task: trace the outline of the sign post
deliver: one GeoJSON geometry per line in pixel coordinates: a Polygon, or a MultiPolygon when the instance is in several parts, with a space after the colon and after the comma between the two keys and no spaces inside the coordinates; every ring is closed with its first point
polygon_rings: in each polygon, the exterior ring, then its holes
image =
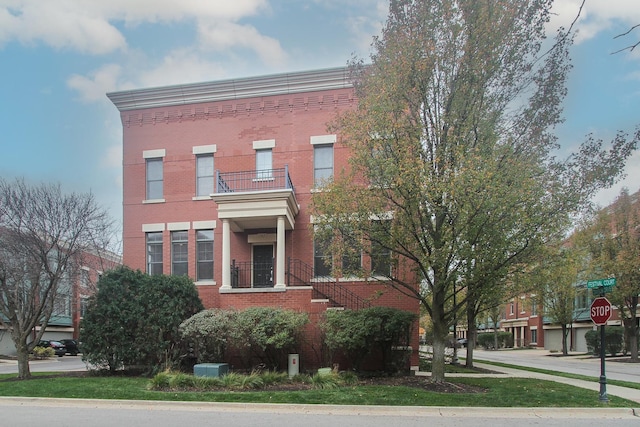
{"type": "Polygon", "coordinates": [[[595,298],[590,307],[590,316],[595,325],[600,326],[600,348],[601,370],[599,381],[600,387],[599,400],[603,402],[608,402],[609,400],[607,396],[606,387],[605,362],[605,325],[611,316],[612,308],[610,303],[605,296],[595,298]]]}

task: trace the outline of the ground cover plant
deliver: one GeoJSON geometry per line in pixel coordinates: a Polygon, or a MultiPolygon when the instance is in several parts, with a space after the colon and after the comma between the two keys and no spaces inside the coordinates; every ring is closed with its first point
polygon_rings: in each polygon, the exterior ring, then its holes
{"type": "Polygon", "coordinates": [[[522,378],[450,378],[450,382],[434,383],[424,377],[412,376],[363,378],[352,384],[346,384],[335,387],[292,386],[288,381],[277,387],[273,384],[263,389],[223,389],[219,391],[182,391],[176,390],[158,391],[149,389],[150,378],[118,376],[96,376],[89,373],[56,373],[52,374],[35,374],[32,380],[17,380],[14,375],[0,375],[0,396],[7,396],[106,399],[262,403],[416,406],[533,407],[636,407],[637,403],[609,395],[610,402],[606,404],[598,402],[598,392],[553,382],[522,378]]]}

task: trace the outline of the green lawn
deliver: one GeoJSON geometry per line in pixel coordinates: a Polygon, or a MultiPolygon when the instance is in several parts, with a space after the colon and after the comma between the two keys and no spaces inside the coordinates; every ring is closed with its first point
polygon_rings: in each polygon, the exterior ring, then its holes
{"type": "Polygon", "coordinates": [[[227,402],[357,405],[453,406],[504,407],[636,407],[637,403],[611,396],[608,404],[599,402],[597,392],[552,382],[518,378],[450,378],[451,383],[467,384],[486,389],[481,393],[437,393],[404,386],[345,386],[341,388],[297,391],[275,391],[165,392],[148,390],[149,378],[91,376],[87,377],[55,377],[39,378],[37,373],[33,379],[24,381],[10,380],[16,375],[0,375],[0,396],[48,397],[71,398],[104,399],[227,402]]]}

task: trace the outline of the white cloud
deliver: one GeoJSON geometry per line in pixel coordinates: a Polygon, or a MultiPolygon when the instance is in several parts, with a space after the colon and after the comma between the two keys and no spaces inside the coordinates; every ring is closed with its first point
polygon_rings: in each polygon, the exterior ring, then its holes
{"type": "MultiPolygon", "coordinates": [[[[578,30],[577,43],[593,38],[599,33],[611,27],[615,23],[619,23],[630,28],[634,25],[640,23],[640,8],[637,0],[587,0],[584,5],[580,17],[575,26],[578,30]]],[[[553,16],[549,29],[552,31],[560,26],[568,28],[576,17],[583,0],[555,0],[552,10],[553,16]]]]}
{"type": "Polygon", "coordinates": [[[218,51],[224,51],[236,46],[240,46],[252,50],[261,58],[264,63],[271,65],[278,65],[285,61],[287,56],[280,44],[277,40],[260,34],[257,29],[249,25],[241,25],[231,22],[201,22],[199,26],[200,41],[203,49],[210,49],[218,51]]]}
{"type": "Polygon", "coordinates": [[[115,64],[108,64],[92,72],[88,77],[75,74],[70,77],[67,81],[67,85],[78,92],[82,100],[86,102],[93,102],[106,100],[105,93],[115,90],[118,86],[118,81],[122,70],[120,66],[115,64]]]}
{"type": "Polygon", "coordinates": [[[126,42],[123,35],[103,17],[86,10],[81,10],[76,1],[16,2],[4,2],[0,4],[0,46],[12,40],[16,40],[25,44],[42,43],[46,44],[57,49],[71,49],[84,53],[101,54],[125,48],[126,42]]]}
{"type": "Polygon", "coordinates": [[[23,44],[42,43],[58,49],[71,49],[82,53],[103,54],[126,48],[127,44],[124,35],[114,24],[121,23],[133,27],[142,23],[177,22],[192,20],[199,22],[234,22],[244,17],[256,14],[269,7],[266,0],[235,0],[231,2],[192,0],[120,0],[98,1],[72,0],[48,0],[44,1],[24,0],[0,0],[0,46],[15,39],[23,44]]]}
{"type": "MultiPolygon", "coordinates": [[[[206,60],[197,50],[187,49],[183,49],[170,52],[164,57],[159,65],[137,70],[136,82],[136,86],[149,87],[163,86],[169,84],[175,84],[199,82],[215,80],[224,75],[224,67],[217,63],[206,60]]],[[[122,86],[117,89],[125,89],[122,86]]]]}

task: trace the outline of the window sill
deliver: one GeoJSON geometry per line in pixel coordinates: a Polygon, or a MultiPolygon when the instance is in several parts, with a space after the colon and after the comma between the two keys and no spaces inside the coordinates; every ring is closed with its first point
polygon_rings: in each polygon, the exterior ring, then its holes
{"type": "Polygon", "coordinates": [[[203,280],[199,281],[196,281],[194,282],[196,286],[213,286],[217,285],[217,282],[214,280],[203,280]]]}
{"type": "Polygon", "coordinates": [[[264,176],[266,177],[256,178],[252,179],[253,182],[267,182],[276,180],[272,177],[264,176]]]}
{"type": "Polygon", "coordinates": [[[165,203],[165,199],[164,198],[162,199],[147,199],[142,201],[143,204],[150,204],[165,203]]]}
{"type": "Polygon", "coordinates": [[[192,200],[195,201],[201,201],[205,200],[212,201],[211,196],[207,196],[209,195],[205,196],[196,196],[192,197],[192,200]]]}

